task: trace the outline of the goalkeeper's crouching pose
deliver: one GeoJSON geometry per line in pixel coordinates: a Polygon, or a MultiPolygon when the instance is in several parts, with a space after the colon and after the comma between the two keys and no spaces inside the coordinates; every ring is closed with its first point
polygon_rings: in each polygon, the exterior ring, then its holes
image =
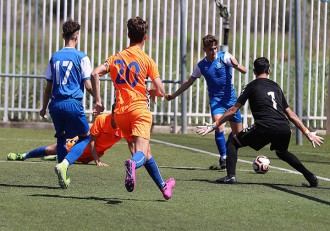
{"type": "Polygon", "coordinates": [[[300,130],[303,132],[315,148],[316,143],[319,147],[323,142],[323,138],[316,135],[316,132],[310,132],[294,112],[289,107],[282,91],[278,84],[268,78],[270,71],[270,65],[268,60],[264,57],[259,57],[254,62],[254,73],[257,78],[249,83],[242,92],[234,106],[227,110],[226,113],[213,124],[206,124],[206,126],[197,126],[197,133],[203,136],[212,131],[216,128],[230,119],[248,99],[255,122],[252,126],[244,129],[235,136],[230,135],[227,142],[227,176],[217,180],[218,183],[237,183],[236,172],[237,152],[240,147],[249,146],[257,151],[266,145],[270,143],[270,149],[275,151],[277,156],[302,174],[309,183],[309,187],[317,187],[318,183],[317,177],[305,167],[295,155],[288,151],[289,141],[290,143],[291,132],[288,119],[300,130]]]}

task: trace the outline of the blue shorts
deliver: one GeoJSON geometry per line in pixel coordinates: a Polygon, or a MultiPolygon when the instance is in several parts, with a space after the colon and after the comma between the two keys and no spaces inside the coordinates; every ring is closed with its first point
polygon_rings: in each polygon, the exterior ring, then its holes
{"type": "Polygon", "coordinates": [[[55,137],[57,138],[60,136],[65,135],[65,138],[70,138],[84,134],[89,133],[89,125],[87,119],[85,115],[84,109],[81,101],[74,99],[69,99],[61,101],[55,102],[57,101],[52,101],[49,105],[49,112],[52,118],[53,122],[56,132],[55,137]]]}
{"type": "MultiPolygon", "coordinates": [[[[224,104],[220,102],[215,101],[211,101],[213,102],[210,102],[211,115],[213,116],[219,114],[223,115],[232,105],[224,104]]],[[[238,123],[242,123],[242,119],[241,114],[239,109],[235,114],[233,118],[232,117],[229,121],[238,123]]]]}

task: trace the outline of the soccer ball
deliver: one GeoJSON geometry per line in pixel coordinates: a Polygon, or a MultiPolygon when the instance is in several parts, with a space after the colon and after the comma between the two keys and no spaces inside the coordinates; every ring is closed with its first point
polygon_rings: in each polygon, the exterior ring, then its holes
{"type": "Polygon", "coordinates": [[[270,167],[270,160],[265,156],[257,156],[252,165],[255,172],[258,173],[263,174],[267,173],[270,167]]]}

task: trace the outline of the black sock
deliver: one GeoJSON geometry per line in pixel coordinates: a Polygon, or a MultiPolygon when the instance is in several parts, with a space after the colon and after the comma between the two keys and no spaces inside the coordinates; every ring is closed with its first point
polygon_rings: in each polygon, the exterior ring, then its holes
{"type": "Polygon", "coordinates": [[[226,144],[227,152],[226,166],[227,170],[227,176],[231,177],[236,175],[236,166],[238,157],[237,156],[238,148],[240,147],[236,140],[235,140],[233,136],[229,136],[226,144]]]}
{"type": "Polygon", "coordinates": [[[292,167],[298,171],[303,174],[306,179],[311,177],[314,174],[308,170],[301,162],[296,156],[288,151],[276,151],[276,155],[282,160],[286,162],[292,167]]]}

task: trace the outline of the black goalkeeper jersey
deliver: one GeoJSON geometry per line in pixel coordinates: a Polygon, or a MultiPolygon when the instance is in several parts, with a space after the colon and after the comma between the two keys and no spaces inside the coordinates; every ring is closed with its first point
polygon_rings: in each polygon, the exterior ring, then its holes
{"type": "Polygon", "coordinates": [[[246,85],[246,86],[237,100],[237,101],[243,105],[249,100],[250,109],[251,109],[253,117],[254,117],[256,126],[263,129],[267,132],[278,133],[285,133],[290,132],[289,122],[286,115],[284,111],[288,106],[287,102],[281,89],[277,83],[267,78],[257,78],[246,85]]]}

